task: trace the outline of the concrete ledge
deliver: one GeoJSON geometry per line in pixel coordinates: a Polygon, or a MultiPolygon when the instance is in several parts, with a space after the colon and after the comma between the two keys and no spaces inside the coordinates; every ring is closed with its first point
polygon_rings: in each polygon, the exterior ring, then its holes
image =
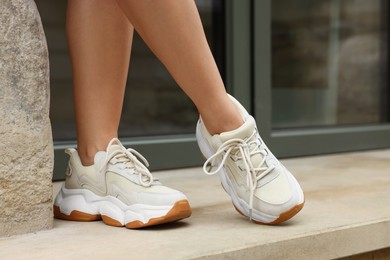
{"type": "Polygon", "coordinates": [[[305,234],[295,237],[290,237],[284,240],[278,241],[270,241],[267,243],[259,243],[259,245],[232,249],[200,257],[195,259],[335,259],[352,255],[384,249],[390,246],[390,237],[386,230],[390,230],[390,219],[379,220],[369,223],[364,223],[336,228],[331,228],[327,230],[305,234]]]}
{"type": "MultiPolygon", "coordinates": [[[[87,258],[102,259],[173,259],[334,259],[390,247],[390,159],[390,150],[374,151],[302,158],[285,160],[285,165],[293,171],[301,183],[306,195],[306,205],[300,214],[287,223],[277,226],[256,225],[248,221],[235,212],[228,197],[223,191],[217,178],[203,175],[201,168],[183,169],[156,173],[162,182],[186,192],[194,210],[191,218],[171,224],[140,230],[131,230],[106,226],[101,222],[81,223],[55,220],[55,229],[34,234],[22,235],[0,240],[0,251],[5,256],[12,256],[17,259],[51,259],[87,258]]],[[[55,183],[55,193],[62,183],[55,183]]]]}

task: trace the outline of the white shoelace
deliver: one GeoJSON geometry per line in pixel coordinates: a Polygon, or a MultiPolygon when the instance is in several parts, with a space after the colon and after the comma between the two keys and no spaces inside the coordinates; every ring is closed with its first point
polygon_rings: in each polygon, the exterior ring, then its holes
{"type": "Polygon", "coordinates": [[[206,160],[203,166],[203,171],[208,175],[213,175],[220,171],[231,154],[242,160],[244,163],[246,174],[246,181],[250,191],[249,211],[249,217],[252,218],[253,200],[255,191],[258,185],[258,182],[275,168],[273,165],[269,166],[265,164],[267,152],[265,147],[263,147],[263,144],[258,145],[257,141],[255,137],[257,131],[254,131],[251,136],[247,139],[248,141],[236,138],[231,139],[223,143],[218,149],[216,153],[206,160]],[[254,167],[251,158],[254,154],[260,154],[264,156],[258,167],[254,167]],[[222,153],[223,155],[222,160],[215,171],[211,171],[215,161],[222,153]]]}
{"type": "Polygon", "coordinates": [[[113,138],[109,143],[106,151],[106,155],[103,163],[100,169],[100,171],[106,170],[110,161],[112,164],[121,163],[127,168],[134,168],[134,173],[138,175],[140,184],[145,187],[150,187],[154,180],[153,176],[148,169],[149,165],[148,161],[138,152],[132,148],[127,149],[123,146],[117,138],[113,138]],[[109,154],[110,147],[116,142],[122,149],[115,150],[109,154]],[[142,162],[139,161],[138,158],[141,159],[142,162]]]}

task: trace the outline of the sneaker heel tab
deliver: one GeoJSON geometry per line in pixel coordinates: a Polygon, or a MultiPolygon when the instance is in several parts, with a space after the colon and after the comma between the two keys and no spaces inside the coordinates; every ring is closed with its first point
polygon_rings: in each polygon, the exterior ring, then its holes
{"type": "Polygon", "coordinates": [[[72,154],[72,153],[76,152],[76,149],[72,148],[66,148],[65,151],[65,153],[69,155],[70,157],[72,154]]]}

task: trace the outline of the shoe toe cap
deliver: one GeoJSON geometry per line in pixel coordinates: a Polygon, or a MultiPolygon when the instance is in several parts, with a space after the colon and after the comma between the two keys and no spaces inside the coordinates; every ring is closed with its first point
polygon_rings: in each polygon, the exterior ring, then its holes
{"type": "Polygon", "coordinates": [[[187,200],[187,198],[182,192],[163,186],[156,186],[147,191],[139,192],[138,195],[139,200],[143,202],[144,204],[155,205],[172,205],[179,201],[183,200],[187,200]],[[155,188],[158,187],[160,188],[155,188]]]}

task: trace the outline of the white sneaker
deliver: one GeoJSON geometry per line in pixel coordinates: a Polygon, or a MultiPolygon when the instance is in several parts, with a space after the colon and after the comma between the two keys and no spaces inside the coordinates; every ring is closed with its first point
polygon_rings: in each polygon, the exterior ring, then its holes
{"type": "Polygon", "coordinates": [[[54,204],[54,214],[56,218],[79,221],[90,221],[102,219],[104,223],[113,226],[125,226],[129,228],[138,228],[176,221],[191,216],[191,209],[186,196],[182,193],[162,185],[154,178],[147,168],[148,164],[145,158],[133,149],[126,149],[116,137],[110,141],[106,150],[98,152],[94,158],[94,166],[83,166],[76,150],[71,148],[66,150],[70,157],[65,183],[56,197],[54,204]],[[143,164],[136,158],[142,159],[143,164]]]}
{"type": "Polygon", "coordinates": [[[254,119],[237,100],[230,96],[232,100],[237,107],[244,121],[243,125],[235,130],[211,136],[205,127],[201,119],[199,119],[196,130],[196,135],[199,147],[202,153],[207,159],[203,167],[204,172],[210,175],[218,173],[223,187],[230,196],[234,206],[238,212],[257,223],[270,224],[277,224],[287,220],[294,216],[303,208],[304,202],[304,195],[300,186],[293,176],[277,159],[269,150],[260,137],[256,127],[256,123],[254,119]],[[212,167],[217,167],[213,172],[212,167]]]}

